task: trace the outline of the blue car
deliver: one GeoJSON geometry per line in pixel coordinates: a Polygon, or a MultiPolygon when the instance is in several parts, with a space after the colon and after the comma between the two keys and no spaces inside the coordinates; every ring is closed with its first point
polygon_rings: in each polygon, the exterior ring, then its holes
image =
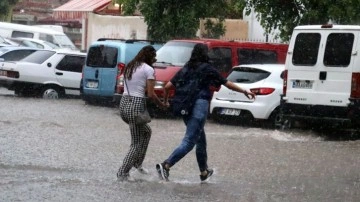
{"type": "Polygon", "coordinates": [[[117,76],[123,69],[135,56],[141,49],[143,47],[147,45],[153,45],[157,51],[163,44],[163,43],[146,40],[134,40],[112,39],[102,38],[92,44],[88,50],[86,62],[83,71],[83,75],[81,85],[81,96],[84,101],[89,104],[93,104],[102,102],[105,103],[115,103],[114,95],[116,88],[116,80],[117,76]]]}

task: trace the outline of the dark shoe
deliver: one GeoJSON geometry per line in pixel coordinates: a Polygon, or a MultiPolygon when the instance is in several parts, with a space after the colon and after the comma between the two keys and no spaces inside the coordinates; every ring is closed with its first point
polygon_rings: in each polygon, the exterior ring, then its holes
{"type": "Polygon", "coordinates": [[[167,169],[165,168],[163,163],[159,163],[161,164],[156,164],[156,169],[159,175],[159,177],[163,179],[163,180],[170,181],[168,180],[169,174],[169,169],[167,169]]]}
{"type": "Polygon", "coordinates": [[[201,182],[205,182],[208,181],[213,174],[214,171],[211,169],[207,169],[207,174],[205,175],[200,175],[201,182]]]}

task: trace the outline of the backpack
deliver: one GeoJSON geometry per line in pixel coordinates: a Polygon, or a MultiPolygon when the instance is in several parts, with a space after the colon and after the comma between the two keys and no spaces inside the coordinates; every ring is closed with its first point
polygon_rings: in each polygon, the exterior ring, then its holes
{"type": "Polygon", "coordinates": [[[200,86],[204,78],[201,74],[202,70],[209,64],[203,63],[200,66],[194,69],[191,68],[186,65],[180,70],[179,74],[181,74],[177,82],[173,84],[175,87],[175,93],[174,97],[170,100],[170,107],[171,111],[174,116],[186,116],[191,114],[194,105],[196,100],[196,96],[200,93],[200,86]]]}

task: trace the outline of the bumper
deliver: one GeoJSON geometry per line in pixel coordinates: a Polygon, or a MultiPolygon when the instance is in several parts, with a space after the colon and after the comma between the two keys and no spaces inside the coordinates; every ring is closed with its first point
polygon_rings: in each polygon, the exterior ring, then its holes
{"type": "Polygon", "coordinates": [[[282,100],[280,106],[280,113],[284,120],[288,119],[292,121],[302,121],[323,124],[339,123],[346,124],[360,124],[360,100],[351,100],[351,105],[344,107],[335,106],[315,105],[308,105],[288,103],[282,100]]]}
{"type": "Polygon", "coordinates": [[[210,105],[210,113],[213,114],[217,113],[216,114],[220,115],[221,108],[222,109],[226,108],[233,109],[240,109],[241,111],[239,116],[246,116],[250,113],[252,117],[256,119],[268,119],[272,112],[279,104],[280,103],[273,104],[269,103],[253,102],[233,102],[214,99],[212,99],[210,105]]]}

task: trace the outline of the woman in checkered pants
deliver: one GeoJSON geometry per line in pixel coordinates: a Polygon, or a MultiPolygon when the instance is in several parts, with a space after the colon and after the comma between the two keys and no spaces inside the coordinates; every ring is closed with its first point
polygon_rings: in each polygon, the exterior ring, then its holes
{"type": "Polygon", "coordinates": [[[167,107],[157,96],[154,91],[155,81],[155,72],[152,65],[156,60],[156,50],[151,46],[149,45],[142,48],[132,61],[130,61],[124,70],[124,92],[120,102],[120,113],[122,120],[129,124],[131,136],[131,143],[130,148],[123,161],[122,165],[117,173],[118,180],[124,180],[133,181],[129,174],[130,168],[135,167],[140,172],[146,174],[148,171],[141,166],[144,160],[151,135],[151,127],[147,124],[141,125],[135,124],[135,115],[144,110],[146,100],[145,96],[145,92],[149,98],[159,106],[163,108],[167,107]]]}

